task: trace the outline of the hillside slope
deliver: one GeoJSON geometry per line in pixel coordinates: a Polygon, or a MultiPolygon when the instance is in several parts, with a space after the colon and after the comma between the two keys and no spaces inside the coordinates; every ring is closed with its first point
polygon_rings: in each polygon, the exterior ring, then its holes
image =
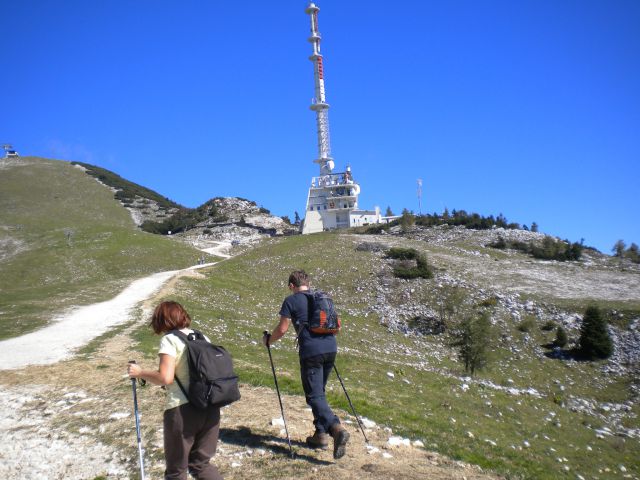
{"type": "MultiPolygon", "coordinates": [[[[338,365],[359,413],[406,436],[423,441],[427,448],[515,478],[636,478],[640,476],[639,368],[640,362],[640,290],[637,270],[617,271],[605,256],[591,256],[578,263],[538,261],[517,252],[488,250],[476,231],[457,236],[450,228],[413,235],[366,236],[336,233],[268,240],[255,249],[213,268],[206,279],[187,279],[171,297],[185,304],[203,330],[230,348],[245,382],[270,386],[273,382],[259,340],[262,329],[273,327],[281,301],[287,295],[286,280],[289,271],[301,267],[311,273],[316,285],[333,293],[345,323],[338,365]],[[543,328],[549,324],[566,328],[572,343],[576,341],[584,308],[593,301],[603,305],[611,321],[610,330],[616,345],[616,355],[603,362],[579,362],[568,357],[554,358],[544,346],[552,341],[554,332],[543,328]],[[452,335],[464,311],[489,311],[494,332],[489,367],[472,378],[466,374],[452,345],[452,335]],[[426,255],[436,271],[434,279],[401,280],[392,276],[393,262],[384,256],[390,246],[412,247],[426,255]],[[421,335],[421,326],[438,318],[441,302],[455,290],[460,298],[460,310],[449,318],[446,332],[438,335],[421,335]]],[[[301,394],[292,334],[273,349],[281,388],[290,393],[301,394]]],[[[327,388],[331,403],[349,409],[339,385],[334,382],[327,388]]],[[[153,358],[156,340],[142,331],[143,346],[153,358]]]]}
{"type": "Polygon", "coordinates": [[[127,210],[115,199],[111,190],[84,173],[82,169],[67,162],[25,157],[0,161],[0,327],[0,339],[32,331],[50,320],[55,314],[68,307],[93,303],[112,297],[128,282],[155,272],[178,269],[195,264],[202,253],[184,244],[137,230],[127,210]]]}

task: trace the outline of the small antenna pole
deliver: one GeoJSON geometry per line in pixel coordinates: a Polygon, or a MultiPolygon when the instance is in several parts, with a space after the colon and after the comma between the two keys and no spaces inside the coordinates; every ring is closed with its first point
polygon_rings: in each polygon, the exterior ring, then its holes
{"type": "Polygon", "coordinates": [[[417,179],[417,194],[419,205],[419,213],[421,216],[421,209],[422,189],[422,179],[417,179]]]}

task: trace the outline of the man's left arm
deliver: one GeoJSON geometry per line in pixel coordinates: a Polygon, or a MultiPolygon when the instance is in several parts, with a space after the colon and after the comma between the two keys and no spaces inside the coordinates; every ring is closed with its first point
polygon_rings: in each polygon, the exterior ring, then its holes
{"type": "Polygon", "coordinates": [[[268,341],[269,345],[270,345],[277,341],[285,335],[291,323],[291,319],[285,316],[281,316],[278,325],[274,328],[270,336],[266,335],[263,336],[263,343],[266,347],[268,341]]]}

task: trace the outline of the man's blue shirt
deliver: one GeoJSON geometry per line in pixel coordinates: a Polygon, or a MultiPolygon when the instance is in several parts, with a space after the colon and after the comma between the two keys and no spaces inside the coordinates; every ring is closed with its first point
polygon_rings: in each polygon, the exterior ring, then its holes
{"type": "Polygon", "coordinates": [[[303,325],[307,322],[309,310],[309,301],[307,295],[301,292],[297,292],[287,297],[284,301],[280,310],[279,315],[291,319],[298,334],[299,348],[299,355],[301,359],[307,358],[328,353],[333,353],[337,352],[337,342],[335,336],[331,334],[327,335],[320,335],[312,333],[303,325]]]}

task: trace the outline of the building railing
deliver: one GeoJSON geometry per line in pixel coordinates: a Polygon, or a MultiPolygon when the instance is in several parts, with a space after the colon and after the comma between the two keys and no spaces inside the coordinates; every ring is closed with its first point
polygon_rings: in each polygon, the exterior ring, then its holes
{"type": "Polygon", "coordinates": [[[343,172],[341,173],[335,173],[313,177],[311,181],[311,186],[315,188],[319,188],[331,186],[348,185],[355,184],[350,172],[343,172]]]}

